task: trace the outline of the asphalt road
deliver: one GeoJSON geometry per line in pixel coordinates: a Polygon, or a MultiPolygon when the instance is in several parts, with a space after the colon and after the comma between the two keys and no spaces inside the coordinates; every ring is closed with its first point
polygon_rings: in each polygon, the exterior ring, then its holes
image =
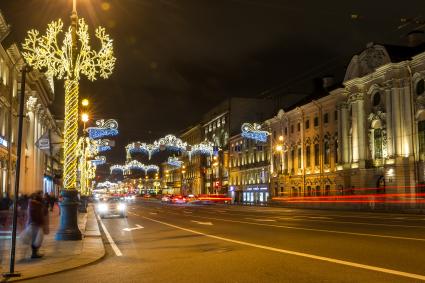
{"type": "Polygon", "coordinates": [[[140,201],[129,206],[129,213],[127,219],[113,218],[101,220],[112,242],[105,236],[107,256],[95,264],[66,272],[32,280],[32,282],[201,282],[385,282],[425,282],[425,215],[349,212],[261,207],[242,207],[217,205],[205,206],[172,205],[140,201]]]}

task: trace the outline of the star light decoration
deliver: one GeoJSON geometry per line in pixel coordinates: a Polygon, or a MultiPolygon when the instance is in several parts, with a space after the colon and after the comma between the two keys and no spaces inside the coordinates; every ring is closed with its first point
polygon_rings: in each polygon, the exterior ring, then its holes
{"type": "Polygon", "coordinates": [[[262,142],[266,142],[267,140],[267,136],[271,134],[267,131],[261,130],[261,125],[254,123],[253,124],[247,123],[243,123],[241,129],[242,131],[241,136],[248,139],[251,139],[262,142]]]}
{"type": "Polygon", "coordinates": [[[96,126],[98,127],[90,127],[86,129],[88,133],[90,138],[95,140],[100,139],[106,137],[110,137],[118,135],[118,123],[117,121],[113,119],[109,119],[105,121],[106,120],[102,119],[96,121],[96,126]]]}
{"type": "Polygon", "coordinates": [[[47,76],[59,79],[65,79],[65,108],[64,131],[64,171],[63,176],[65,189],[72,189],[76,188],[78,158],[76,153],[76,149],[78,142],[78,110],[79,82],[81,75],[86,76],[89,80],[93,81],[99,76],[106,79],[112,74],[116,59],[113,54],[113,45],[112,40],[103,27],[98,27],[95,32],[95,37],[99,39],[100,43],[100,47],[99,51],[92,50],[89,44],[89,38],[88,27],[83,18],[78,19],[76,11],[74,6],[71,26],[64,32],[64,25],[61,19],[54,21],[47,25],[46,35],[40,35],[39,31],[34,29],[30,30],[23,44],[23,56],[27,63],[34,68],[40,70],[46,69],[47,76]],[[64,35],[62,42],[57,38],[62,32],[64,35]]]}

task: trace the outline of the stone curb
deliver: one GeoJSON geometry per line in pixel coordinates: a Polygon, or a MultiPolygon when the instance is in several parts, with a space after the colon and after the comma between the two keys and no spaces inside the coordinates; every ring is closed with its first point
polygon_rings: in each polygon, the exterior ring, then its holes
{"type": "Polygon", "coordinates": [[[31,275],[31,269],[37,269],[37,266],[32,266],[26,271],[17,269],[17,272],[22,272],[22,276],[1,281],[0,282],[13,282],[22,281],[30,279],[38,278],[86,266],[94,263],[102,259],[106,254],[105,249],[99,228],[99,226],[93,206],[89,206],[87,213],[84,218],[84,225],[82,231],[83,235],[81,255],[80,254],[59,259],[53,263],[45,263],[49,266],[42,266],[45,268],[41,268],[42,272],[33,271],[31,275]]]}

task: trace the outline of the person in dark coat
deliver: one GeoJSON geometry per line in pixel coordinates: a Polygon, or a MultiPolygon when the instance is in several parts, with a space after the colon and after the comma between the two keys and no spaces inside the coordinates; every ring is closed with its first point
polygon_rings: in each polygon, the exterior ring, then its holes
{"type": "Polygon", "coordinates": [[[43,256],[38,252],[43,240],[43,227],[45,218],[41,192],[32,195],[31,199],[28,206],[28,223],[29,233],[31,233],[31,242],[32,253],[31,258],[39,258],[43,256]]]}

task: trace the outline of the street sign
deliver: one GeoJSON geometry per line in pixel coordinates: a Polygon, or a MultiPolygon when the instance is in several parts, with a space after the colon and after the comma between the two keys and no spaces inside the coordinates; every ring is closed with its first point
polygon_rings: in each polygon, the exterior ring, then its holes
{"type": "Polygon", "coordinates": [[[50,148],[50,142],[49,133],[47,132],[41,136],[36,142],[35,144],[37,148],[39,148],[41,150],[49,150],[50,148]]]}

